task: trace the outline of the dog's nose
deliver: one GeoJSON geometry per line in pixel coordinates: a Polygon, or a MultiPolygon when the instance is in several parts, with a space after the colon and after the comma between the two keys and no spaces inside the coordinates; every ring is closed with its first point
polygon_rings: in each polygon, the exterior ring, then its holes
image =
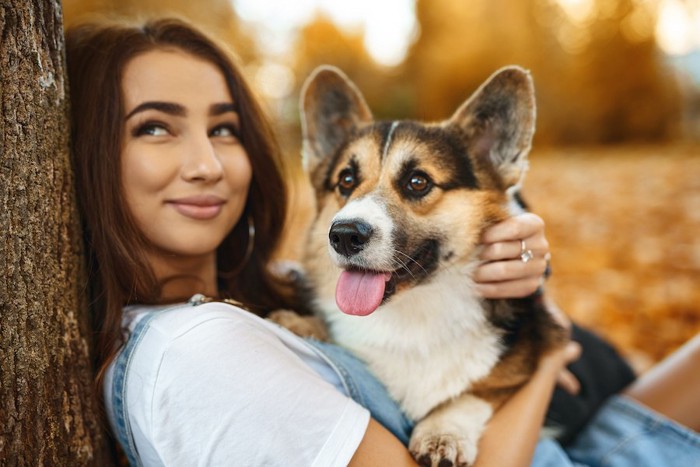
{"type": "Polygon", "coordinates": [[[355,255],[361,251],[371,238],[372,228],[369,224],[359,221],[339,221],[332,224],[329,234],[329,239],[332,246],[337,253],[347,257],[355,255]]]}

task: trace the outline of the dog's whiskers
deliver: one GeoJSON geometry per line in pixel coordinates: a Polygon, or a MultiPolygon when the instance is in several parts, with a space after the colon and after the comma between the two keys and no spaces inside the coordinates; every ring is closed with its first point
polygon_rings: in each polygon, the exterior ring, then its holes
{"type": "Polygon", "coordinates": [[[414,275],[406,264],[397,258],[392,258],[392,266],[395,271],[397,271],[401,270],[405,271],[410,275],[412,279],[415,279],[415,275],[414,275]]]}
{"type": "Polygon", "coordinates": [[[396,261],[400,262],[403,268],[413,277],[415,277],[414,275],[408,267],[408,262],[411,262],[415,263],[422,271],[422,272],[427,273],[427,272],[423,266],[417,261],[409,255],[400,251],[397,250],[393,251],[397,254],[401,255],[408,259],[407,263],[402,262],[402,261],[395,257],[396,261]]]}
{"type": "MultiPolygon", "coordinates": [[[[394,256],[393,256],[391,260],[395,269],[403,269],[410,273],[410,271],[407,264],[405,263],[400,259],[394,256]]],[[[394,252],[397,253],[401,253],[399,252],[394,252]]]]}

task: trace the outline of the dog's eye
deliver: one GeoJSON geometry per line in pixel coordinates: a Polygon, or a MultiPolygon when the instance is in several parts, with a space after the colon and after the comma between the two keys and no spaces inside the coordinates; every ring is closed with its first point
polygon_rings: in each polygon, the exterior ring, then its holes
{"type": "Polygon", "coordinates": [[[355,187],[357,183],[356,178],[354,172],[351,168],[346,168],[339,173],[338,180],[338,186],[341,193],[345,196],[349,195],[355,187]]]}
{"type": "Polygon", "coordinates": [[[406,186],[407,192],[417,195],[422,195],[426,194],[432,187],[432,182],[428,176],[420,172],[414,172],[410,177],[406,186]]]}

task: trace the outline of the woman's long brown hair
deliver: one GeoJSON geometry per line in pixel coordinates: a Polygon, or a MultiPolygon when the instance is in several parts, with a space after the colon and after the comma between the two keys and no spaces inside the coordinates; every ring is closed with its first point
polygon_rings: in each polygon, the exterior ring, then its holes
{"type": "Polygon", "coordinates": [[[283,286],[269,271],[268,264],[278,243],[286,214],[287,190],[280,151],[269,122],[228,53],[211,39],[183,21],[171,19],[161,19],[138,26],[122,24],[86,24],[71,29],[65,34],[72,110],[72,154],[76,175],[78,196],[84,228],[88,267],[91,310],[97,335],[97,388],[101,390],[103,375],[123,340],[121,327],[122,309],[126,304],[158,304],[161,287],[146,259],[147,241],[130,214],[124,200],[120,167],[121,144],[125,113],[121,83],[126,64],[137,55],[157,49],[178,49],[213,63],[224,75],[240,120],[241,140],[250,159],[253,175],[244,211],[238,223],[217,250],[220,298],[234,298],[261,315],[272,309],[287,305],[283,286]],[[255,223],[253,255],[246,259],[248,236],[248,217],[255,223]]]}

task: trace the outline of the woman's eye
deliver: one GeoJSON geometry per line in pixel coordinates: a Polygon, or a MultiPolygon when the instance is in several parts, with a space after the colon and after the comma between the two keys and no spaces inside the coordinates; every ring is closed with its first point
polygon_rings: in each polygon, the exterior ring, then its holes
{"type": "Polygon", "coordinates": [[[342,170],[339,174],[338,179],[338,187],[341,193],[346,196],[354,189],[357,184],[357,182],[354,171],[350,167],[342,170]]]}
{"type": "Polygon", "coordinates": [[[239,138],[239,131],[236,126],[227,124],[228,125],[221,125],[214,128],[211,132],[211,136],[218,137],[230,137],[239,138]]]}
{"type": "Polygon", "coordinates": [[[144,135],[153,136],[165,136],[169,134],[168,130],[164,125],[156,123],[146,123],[136,128],[133,135],[140,136],[144,135]]]}
{"type": "Polygon", "coordinates": [[[406,190],[410,193],[414,195],[424,195],[429,192],[433,185],[431,179],[425,174],[421,172],[415,172],[410,175],[405,186],[406,190]]]}

